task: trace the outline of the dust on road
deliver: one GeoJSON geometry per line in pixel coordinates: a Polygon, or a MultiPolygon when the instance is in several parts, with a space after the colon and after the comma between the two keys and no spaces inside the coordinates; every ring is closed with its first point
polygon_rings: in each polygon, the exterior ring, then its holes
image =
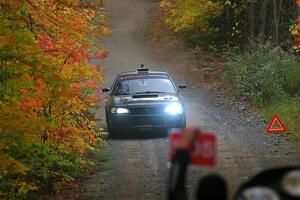
{"type": "MultiPolygon", "coordinates": [[[[109,66],[106,76],[106,85],[109,87],[117,73],[124,71],[134,70],[142,63],[155,69],[167,69],[174,78],[176,83],[187,83],[194,86],[186,89],[183,93],[185,99],[187,111],[187,126],[196,126],[208,131],[213,132],[218,135],[218,167],[214,170],[193,168],[189,170],[188,187],[191,197],[200,177],[208,173],[216,172],[222,174],[228,182],[231,195],[236,190],[239,184],[260,171],[271,167],[292,164],[299,164],[299,153],[291,147],[293,145],[274,135],[266,135],[263,124],[259,115],[249,118],[249,114],[237,107],[233,106],[231,98],[222,93],[189,81],[189,77],[185,75],[168,65],[162,66],[155,58],[144,36],[146,26],[153,7],[158,3],[158,1],[142,0],[110,0],[107,6],[112,14],[111,23],[114,27],[113,35],[105,42],[105,48],[111,53],[105,65],[109,66]]],[[[110,171],[103,172],[93,177],[89,181],[99,185],[99,189],[90,194],[96,199],[145,199],[149,200],[160,199],[165,199],[167,170],[167,157],[168,141],[166,137],[161,139],[133,140],[118,140],[110,141],[113,160],[113,165],[110,171]]],[[[103,106],[100,110],[100,117],[104,118],[103,106]]],[[[106,126],[102,121],[98,126],[106,126]]]]}

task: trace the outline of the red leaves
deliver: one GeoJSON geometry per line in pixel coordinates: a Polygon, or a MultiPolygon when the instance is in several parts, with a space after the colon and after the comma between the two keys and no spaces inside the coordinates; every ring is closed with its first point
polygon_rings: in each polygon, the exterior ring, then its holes
{"type": "Polygon", "coordinates": [[[296,46],[300,46],[300,39],[296,39],[294,42],[295,47],[296,46]]]}
{"type": "Polygon", "coordinates": [[[41,107],[47,97],[47,87],[45,83],[42,78],[38,76],[39,77],[27,77],[26,79],[34,84],[33,85],[32,87],[24,87],[19,90],[22,94],[20,101],[20,109],[24,112],[29,115],[35,115],[41,107]]]}
{"type": "MultiPolygon", "coordinates": [[[[61,33],[55,40],[51,37],[45,33],[40,32],[42,33],[39,33],[39,40],[38,44],[47,54],[52,55],[54,59],[61,58],[59,57],[65,58],[68,63],[73,63],[82,64],[83,62],[87,62],[96,57],[93,53],[87,52],[90,47],[89,45],[78,45],[78,41],[75,40],[71,38],[65,33],[61,33]]],[[[107,57],[108,53],[104,51],[100,54],[101,59],[103,59],[107,57]]]]}
{"type": "Polygon", "coordinates": [[[52,75],[53,80],[54,80],[58,81],[62,79],[60,75],[56,73],[52,75]]]}
{"type": "Polygon", "coordinates": [[[28,81],[33,81],[33,77],[30,76],[26,78],[28,81]]]}
{"type": "Polygon", "coordinates": [[[23,96],[21,99],[20,109],[28,115],[36,115],[36,114],[42,105],[44,101],[44,99],[42,98],[34,99],[28,96],[23,96]]]}
{"type": "Polygon", "coordinates": [[[105,23],[104,19],[105,15],[102,5],[98,4],[92,5],[91,3],[74,0],[58,0],[44,1],[32,0],[28,1],[18,0],[5,0],[8,10],[3,11],[5,22],[3,27],[5,27],[3,40],[0,37],[0,45],[6,46],[6,49],[12,49],[13,57],[24,57],[24,63],[14,64],[10,66],[8,62],[4,62],[4,66],[18,72],[16,76],[11,76],[12,84],[6,84],[10,87],[5,92],[7,97],[13,99],[11,104],[4,102],[8,107],[12,105],[14,106],[12,113],[19,113],[27,118],[29,123],[41,122],[38,129],[32,130],[33,133],[47,134],[51,133],[52,141],[49,138],[48,142],[54,142],[61,138],[65,146],[76,146],[78,142],[82,141],[82,137],[81,133],[86,132],[92,133],[93,129],[89,126],[84,126],[87,120],[82,120],[84,113],[89,107],[94,105],[99,99],[97,92],[101,83],[103,83],[103,75],[99,65],[90,64],[92,59],[105,59],[108,55],[107,51],[96,52],[93,43],[98,38],[103,38],[105,32],[102,33],[98,32],[100,25],[92,23],[95,18],[101,16],[101,28],[105,23]],[[16,27],[25,27],[16,33],[16,27]],[[21,20],[23,15],[27,17],[26,20],[21,20]],[[70,138],[69,141],[65,141],[66,138],[70,138]],[[84,130],[78,128],[85,127],[84,130]],[[13,67],[17,67],[16,71],[13,67]]]}
{"type": "Polygon", "coordinates": [[[104,51],[100,52],[97,56],[97,58],[104,60],[105,59],[108,57],[109,53],[108,51],[104,51]]]}
{"type": "Polygon", "coordinates": [[[84,88],[88,89],[86,88],[93,90],[93,91],[97,89],[97,86],[96,82],[91,80],[92,81],[88,81],[77,83],[72,85],[72,87],[71,87],[74,92],[78,94],[80,93],[81,95],[81,89],[86,89],[84,88]]]}
{"type": "Polygon", "coordinates": [[[36,83],[41,84],[43,84],[45,82],[41,79],[43,78],[38,77],[35,79],[36,83]]]}
{"type": "Polygon", "coordinates": [[[22,1],[20,0],[12,0],[10,1],[16,4],[18,4],[22,1]]]}
{"type": "Polygon", "coordinates": [[[40,47],[41,48],[45,51],[51,54],[58,50],[52,38],[48,35],[46,33],[40,32],[39,35],[39,41],[38,43],[40,47]]]}
{"type": "MultiPolygon", "coordinates": [[[[299,40],[300,35],[299,30],[300,32],[300,16],[298,16],[297,21],[298,24],[296,25],[295,26],[293,30],[291,32],[292,36],[296,39],[294,39],[293,48],[296,52],[299,52],[300,44],[300,38],[299,40]]],[[[297,6],[300,6],[300,0],[297,0],[296,3],[297,6]]]]}
{"type": "Polygon", "coordinates": [[[291,35],[295,37],[300,37],[300,33],[296,33],[294,34],[291,35]]]}

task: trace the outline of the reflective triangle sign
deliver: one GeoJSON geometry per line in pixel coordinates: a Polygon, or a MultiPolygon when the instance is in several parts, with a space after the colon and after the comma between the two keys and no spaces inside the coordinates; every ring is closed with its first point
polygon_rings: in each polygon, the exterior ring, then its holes
{"type": "Polygon", "coordinates": [[[279,115],[275,115],[270,123],[270,124],[267,130],[269,133],[276,132],[286,132],[286,130],[283,124],[280,120],[278,116],[279,115]]]}

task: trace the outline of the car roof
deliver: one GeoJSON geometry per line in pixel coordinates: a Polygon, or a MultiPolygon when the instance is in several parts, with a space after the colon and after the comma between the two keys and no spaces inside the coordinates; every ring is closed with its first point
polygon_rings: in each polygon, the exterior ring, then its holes
{"type": "Polygon", "coordinates": [[[149,70],[145,72],[137,71],[139,70],[133,71],[122,72],[118,75],[128,75],[143,74],[158,74],[167,75],[169,74],[165,71],[161,70],[150,70],[149,68],[149,70]]]}

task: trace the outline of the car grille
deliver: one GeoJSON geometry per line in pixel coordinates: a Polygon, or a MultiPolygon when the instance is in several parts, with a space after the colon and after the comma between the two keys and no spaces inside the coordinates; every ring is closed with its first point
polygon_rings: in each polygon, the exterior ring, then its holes
{"type": "Polygon", "coordinates": [[[161,117],[149,118],[151,117],[137,117],[139,118],[135,117],[137,118],[133,118],[131,122],[132,122],[133,125],[164,125],[164,123],[165,123],[163,118],[161,117]]]}
{"type": "Polygon", "coordinates": [[[130,113],[133,114],[159,114],[163,113],[164,109],[163,107],[133,107],[135,108],[130,108],[130,113]]]}

